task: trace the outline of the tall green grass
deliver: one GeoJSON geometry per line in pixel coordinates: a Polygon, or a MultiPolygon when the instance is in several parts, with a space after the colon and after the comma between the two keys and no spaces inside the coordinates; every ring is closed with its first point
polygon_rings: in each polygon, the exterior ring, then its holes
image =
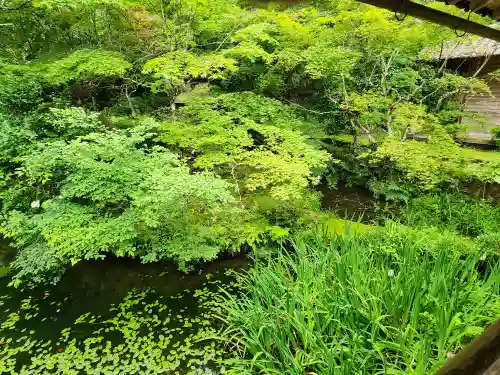
{"type": "Polygon", "coordinates": [[[485,327],[500,316],[500,267],[497,261],[480,260],[481,254],[464,256],[450,241],[428,240],[414,231],[402,237],[397,226],[391,226],[358,236],[348,235],[329,239],[320,234],[296,238],[290,251],[282,247],[275,255],[260,260],[242,279],[245,292],[243,296],[227,297],[227,320],[231,328],[227,336],[238,358],[229,363],[233,374],[279,374],[302,375],[307,373],[326,374],[430,374],[442,365],[450,353],[454,353],[482,332],[485,327]]]}
{"type": "Polygon", "coordinates": [[[413,199],[405,210],[405,216],[404,220],[407,225],[419,227],[432,227],[430,226],[445,228],[456,231],[463,235],[474,237],[498,232],[500,229],[500,209],[485,200],[476,199],[466,196],[457,194],[443,193],[445,194],[423,196],[413,199]]]}

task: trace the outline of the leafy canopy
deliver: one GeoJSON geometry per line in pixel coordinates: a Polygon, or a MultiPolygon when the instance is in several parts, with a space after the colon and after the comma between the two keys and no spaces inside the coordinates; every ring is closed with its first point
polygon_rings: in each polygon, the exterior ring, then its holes
{"type": "Polygon", "coordinates": [[[216,97],[199,98],[188,102],[181,112],[182,119],[173,122],[162,123],[162,134],[159,139],[168,144],[178,147],[191,154],[191,160],[193,167],[208,171],[214,171],[237,184],[238,193],[245,194],[256,192],[265,193],[276,199],[284,201],[301,198],[308,185],[315,182],[314,168],[319,168],[329,159],[325,152],[317,150],[301,131],[302,121],[290,114],[286,116],[286,112],[292,110],[283,105],[250,92],[223,94],[216,97]]]}

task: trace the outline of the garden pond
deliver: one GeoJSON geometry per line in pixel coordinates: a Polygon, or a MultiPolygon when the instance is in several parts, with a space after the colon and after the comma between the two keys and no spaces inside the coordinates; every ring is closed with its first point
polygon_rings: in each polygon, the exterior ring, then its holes
{"type": "MultiPolygon", "coordinates": [[[[168,263],[143,264],[137,259],[109,257],[103,260],[84,261],[69,269],[57,284],[40,286],[22,290],[9,286],[10,277],[5,275],[9,267],[3,266],[13,260],[14,252],[5,240],[0,238],[0,374],[78,374],[120,375],[125,374],[156,374],[203,375],[224,373],[223,360],[231,357],[231,350],[220,337],[224,330],[222,302],[224,296],[239,293],[238,274],[251,264],[246,255],[228,256],[207,264],[200,270],[190,274],[180,272],[174,264],[168,263]]],[[[351,218],[368,222],[375,217],[375,200],[366,189],[341,185],[335,191],[323,184],[316,189],[321,193],[323,209],[334,213],[340,217],[351,218]]]]}
{"type": "Polygon", "coordinates": [[[195,375],[224,373],[224,368],[221,362],[230,351],[218,338],[223,330],[221,302],[224,293],[235,294],[238,289],[237,275],[239,270],[246,268],[250,261],[242,255],[212,262],[193,275],[178,272],[175,266],[167,264],[141,264],[138,260],[109,258],[99,261],[87,261],[75,266],[55,285],[37,287],[21,291],[8,286],[9,277],[0,278],[0,374],[100,374],[104,375],[141,374],[164,374],[195,375]]]}

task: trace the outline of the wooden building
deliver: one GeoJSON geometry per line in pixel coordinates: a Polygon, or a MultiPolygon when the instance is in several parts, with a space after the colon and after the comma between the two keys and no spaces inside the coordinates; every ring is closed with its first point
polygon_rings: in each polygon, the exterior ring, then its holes
{"type": "Polygon", "coordinates": [[[491,77],[490,73],[500,68],[500,31],[494,22],[500,21],[500,0],[438,0],[450,7],[464,10],[464,17],[469,14],[466,19],[431,7],[425,2],[416,2],[409,0],[359,0],[359,1],[395,12],[397,18],[409,15],[458,30],[481,37],[481,38],[450,46],[439,52],[439,56],[433,56],[448,67],[457,69],[466,75],[474,75],[486,80],[493,95],[483,94],[474,95],[464,98],[465,108],[474,115],[470,117],[461,119],[463,123],[468,125],[469,132],[468,138],[490,139],[492,127],[500,126],[500,81],[491,77]],[[470,20],[470,13],[475,13],[491,20],[490,25],[479,24],[470,20]]]}
{"type": "Polygon", "coordinates": [[[474,76],[484,79],[489,87],[491,94],[485,93],[477,93],[463,98],[465,109],[474,115],[462,118],[461,122],[468,125],[469,138],[482,138],[487,139],[491,138],[491,129],[500,125],[500,81],[492,76],[492,73],[500,69],[500,43],[495,41],[483,38],[478,38],[473,40],[468,40],[464,42],[454,42],[442,49],[439,53],[435,53],[434,57],[438,59],[439,63],[450,69],[456,70],[467,76],[474,76]]]}

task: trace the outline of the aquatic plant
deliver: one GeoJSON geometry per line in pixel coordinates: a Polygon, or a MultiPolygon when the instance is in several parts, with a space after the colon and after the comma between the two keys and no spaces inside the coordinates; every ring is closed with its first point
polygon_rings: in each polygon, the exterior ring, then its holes
{"type": "Polygon", "coordinates": [[[106,314],[96,314],[90,311],[77,317],[72,325],[59,331],[57,322],[71,307],[70,297],[62,301],[54,300],[47,303],[51,296],[46,292],[42,298],[28,297],[14,303],[10,295],[0,297],[0,307],[2,322],[0,329],[0,374],[26,375],[45,374],[101,374],[105,375],[138,374],[154,374],[215,375],[225,370],[218,365],[226,354],[221,342],[213,338],[220,336],[220,321],[214,317],[221,313],[222,294],[218,291],[223,284],[226,291],[233,292],[238,285],[231,273],[224,277],[224,285],[220,277],[210,277],[202,287],[194,291],[186,291],[166,298],[149,289],[133,290],[118,304],[111,306],[106,314]],[[43,338],[39,330],[41,324],[52,326],[57,332],[52,339],[43,338]]]}

